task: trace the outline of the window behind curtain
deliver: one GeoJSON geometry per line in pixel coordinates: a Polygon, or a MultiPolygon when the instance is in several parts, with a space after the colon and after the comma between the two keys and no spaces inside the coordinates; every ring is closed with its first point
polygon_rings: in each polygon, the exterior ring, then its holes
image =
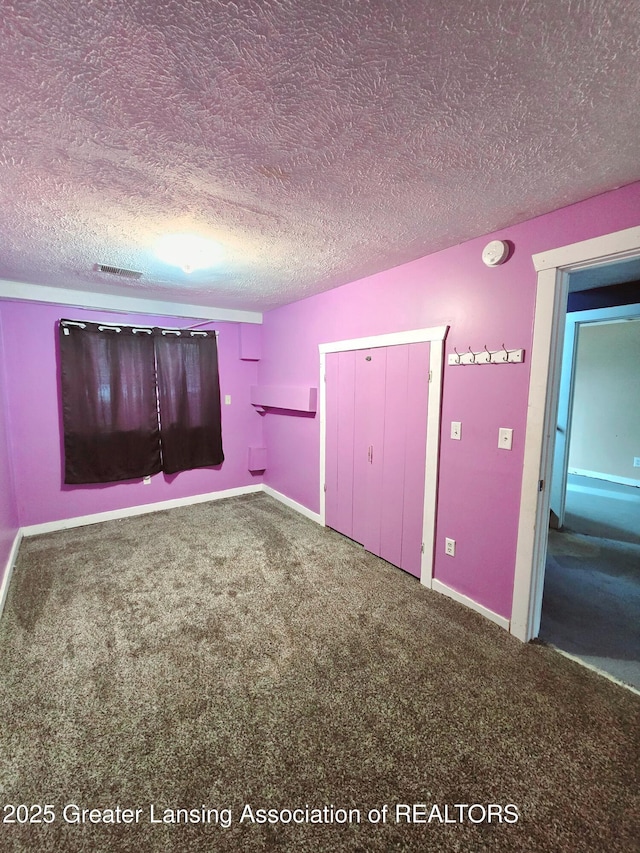
{"type": "Polygon", "coordinates": [[[223,460],[216,332],[195,332],[144,328],[113,327],[92,323],[60,320],[61,381],[65,458],[65,484],[109,482],[143,477],[163,470],[167,473],[220,464],[223,460]]]}
{"type": "Polygon", "coordinates": [[[65,462],[65,484],[110,482],[141,477],[159,472],[161,467],[153,341],[153,336],[124,327],[100,331],[97,323],[83,322],[84,329],[77,325],[63,326],[61,321],[59,332],[61,360],[61,377],[65,462]]]}
{"type": "Polygon", "coordinates": [[[166,473],[222,464],[223,460],[217,344],[215,332],[183,332],[177,335],[168,330],[154,329],[154,337],[157,372],[163,469],[166,473]]]}

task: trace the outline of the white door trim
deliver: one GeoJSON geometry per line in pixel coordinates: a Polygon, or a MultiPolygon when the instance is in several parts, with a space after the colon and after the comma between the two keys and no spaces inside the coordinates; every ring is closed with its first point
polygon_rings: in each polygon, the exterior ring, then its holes
{"type": "Polygon", "coordinates": [[[569,272],[640,256],[640,225],[628,229],[533,255],[532,260],[538,274],[535,310],[527,420],[511,621],[511,632],[525,642],[535,638],[539,632],[548,532],[551,475],[556,425],[569,272]]]}
{"type": "Polygon", "coordinates": [[[444,355],[444,342],[449,326],[441,326],[319,344],[320,368],[320,398],[319,402],[320,446],[320,523],[326,527],[325,506],[326,452],[326,354],[330,353],[424,342],[430,342],[430,378],[429,382],[426,439],[425,485],[423,513],[423,537],[424,549],[421,562],[421,583],[431,589],[433,574],[435,526],[440,433],[440,420],[444,355]]]}
{"type": "MultiPolygon", "coordinates": [[[[558,424],[563,424],[565,429],[564,441],[557,435],[554,455],[551,485],[551,509],[557,508],[558,526],[563,528],[566,502],[567,478],[569,471],[569,451],[572,423],[572,415],[575,374],[575,361],[580,329],[586,325],[614,323],[640,316],[640,304],[631,304],[574,312],[566,316],[564,344],[562,357],[558,417],[558,424]]],[[[631,485],[636,485],[638,481],[626,478],[615,478],[592,472],[584,472],[585,476],[615,480],[631,485]]]]}

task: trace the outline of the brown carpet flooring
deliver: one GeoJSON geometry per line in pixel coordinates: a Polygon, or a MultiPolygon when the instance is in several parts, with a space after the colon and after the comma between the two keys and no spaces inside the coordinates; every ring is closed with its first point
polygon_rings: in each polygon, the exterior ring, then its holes
{"type": "MultiPolygon", "coordinates": [[[[253,495],[42,536],[23,541],[0,628],[0,787],[3,818],[52,820],[48,823],[3,823],[0,828],[1,851],[382,851],[508,851],[568,853],[638,850],[639,697],[539,644],[524,645],[471,611],[420,586],[418,582],[335,533],[318,526],[264,495],[253,495]],[[245,805],[256,809],[351,809],[352,823],[251,823],[245,805]],[[210,823],[151,823],[151,806],[155,818],[179,816],[175,809],[219,809],[225,827],[210,812],[210,823]],[[139,809],[137,824],[76,822],[74,805],[95,811],[93,818],[116,817],[116,807],[139,809]],[[396,804],[418,805],[415,816],[431,823],[397,822],[396,804]],[[498,822],[498,806],[517,805],[518,823],[498,822]],[[476,823],[492,804],[492,822],[476,823]],[[385,822],[373,810],[389,807],[385,822]]],[[[329,810],[308,815],[329,819],[329,810]]]]}

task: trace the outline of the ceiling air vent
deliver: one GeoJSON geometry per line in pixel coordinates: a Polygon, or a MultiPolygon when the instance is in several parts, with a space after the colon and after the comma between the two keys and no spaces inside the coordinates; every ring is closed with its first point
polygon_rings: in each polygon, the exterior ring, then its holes
{"type": "Polygon", "coordinates": [[[100,264],[96,264],[95,269],[100,272],[127,278],[136,279],[140,279],[142,276],[142,272],[122,268],[110,265],[100,264]]]}

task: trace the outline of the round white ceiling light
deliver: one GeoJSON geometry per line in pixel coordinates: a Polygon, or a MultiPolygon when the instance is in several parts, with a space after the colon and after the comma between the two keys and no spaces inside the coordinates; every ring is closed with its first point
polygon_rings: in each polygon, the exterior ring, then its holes
{"type": "Polygon", "coordinates": [[[169,265],[179,267],[187,274],[198,270],[217,266],[222,259],[224,252],[222,247],[217,243],[211,240],[191,234],[172,234],[160,238],[155,245],[155,253],[158,258],[169,265]]]}
{"type": "Polygon", "coordinates": [[[482,260],[486,265],[491,267],[499,265],[503,263],[507,260],[509,253],[509,244],[505,241],[495,240],[488,243],[485,247],[482,254],[482,260]]]}

